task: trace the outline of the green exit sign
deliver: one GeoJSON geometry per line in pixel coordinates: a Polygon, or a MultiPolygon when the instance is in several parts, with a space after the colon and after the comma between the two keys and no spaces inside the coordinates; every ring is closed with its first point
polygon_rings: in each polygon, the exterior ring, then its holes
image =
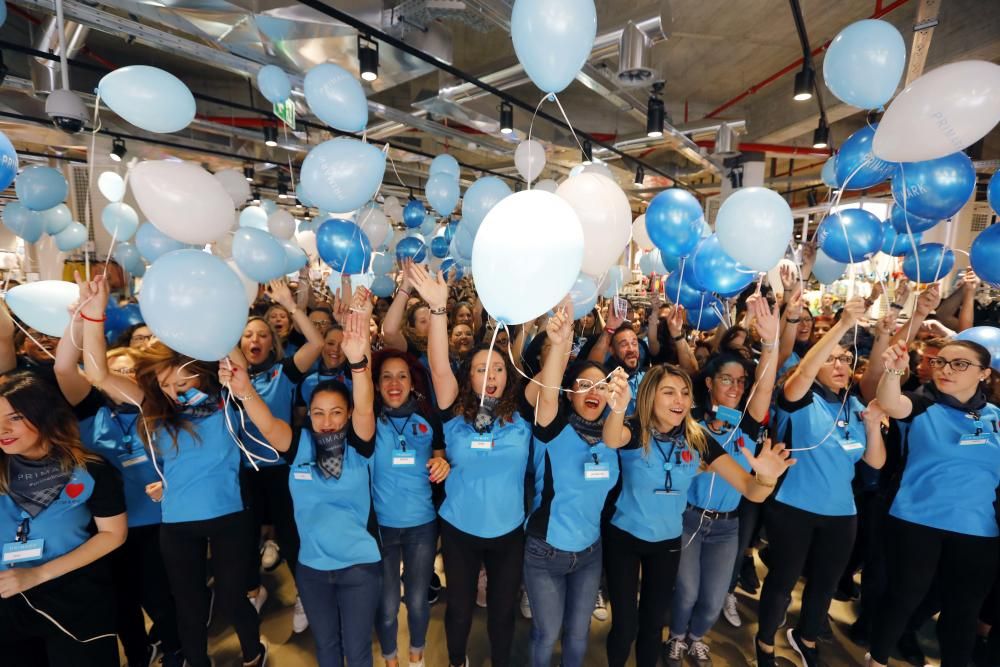
{"type": "Polygon", "coordinates": [[[290,129],[295,131],[295,109],[294,102],[290,99],[283,102],[273,104],[273,113],[290,129]]]}

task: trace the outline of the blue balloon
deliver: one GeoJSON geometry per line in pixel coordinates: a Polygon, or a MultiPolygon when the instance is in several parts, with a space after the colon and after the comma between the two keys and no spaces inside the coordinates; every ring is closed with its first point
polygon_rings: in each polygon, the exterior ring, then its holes
{"type": "Polygon", "coordinates": [[[378,275],[383,275],[392,272],[395,266],[395,261],[393,255],[386,253],[375,253],[372,258],[371,267],[372,272],[378,275]]]}
{"type": "Polygon", "coordinates": [[[426,257],[426,244],[420,238],[414,237],[407,237],[399,241],[396,247],[396,257],[399,262],[403,262],[406,259],[411,259],[415,262],[422,262],[426,257]]]}
{"type": "Polygon", "coordinates": [[[128,304],[119,308],[112,300],[108,305],[105,315],[105,337],[109,343],[114,342],[127,329],[132,326],[138,325],[143,323],[140,307],[136,304],[128,304]]]}
{"type": "Polygon", "coordinates": [[[374,197],[383,179],[385,170],[385,154],[373,145],[346,137],[339,137],[324,142],[312,148],[303,161],[300,176],[300,188],[304,187],[315,206],[325,211],[337,213],[346,213],[358,209],[374,197]]]}
{"type": "Polygon", "coordinates": [[[291,93],[291,84],[287,75],[281,68],[274,65],[266,65],[258,71],[256,79],[258,88],[262,95],[271,103],[282,103],[290,97],[291,93]]]}
{"type": "Polygon", "coordinates": [[[448,255],[449,245],[450,245],[444,236],[435,236],[431,242],[431,252],[434,257],[439,258],[443,258],[448,255]]]}
{"type": "Polygon", "coordinates": [[[116,243],[113,252],[113,257],[124,269],[130,273],[136,274],[143,270],[145,265],[140,254],[137,249],[132,243],[126,242],[116,243]]]}
{"type": "Polygon", "coordinates": [[[898,233],[905,233],[909,232],[913,233],[925,231],[933,227],[938,224],[940,220],[933,220],[919,217],[909,212],[905,211],[901,205],[893,205],[890,214],[890,221],[894,229],[898,233]]]}
{"type": "Polygon", "coordinates": [[[53,236],[59,250],[63,252],[69,252],[82,246],[87,241],[87,230],[85,226],[80,223],[71,221],[69,225],[53,236]]]}
{"type": "Polygon", "coordinates": [[[5,296],[6,305],[23,323],[36,330],[50,336],[61,338],[70,320],[70,311],[69,306],[79,300],[79,290],[74,283],[58,280],[45,280],[18,285],[8,290],[5,296]]]}
{"type": "Polygon", "coordinates": [[[994,286],[1000,286],[1000,224],[994,224],[989,226],[977,235],[970,248],[970,260],[973,270],[981,279],[994,286]]]}
{"type": "Polygon", "coordinates": [[[830,284],[841,278],[848,264],[835,261],[828,256],[822,249],[818,249],[815,262],[812,271],[812,275],[816,277],[821,284],[830,284]]]}
{"type": "Polygon", "coordinates": [[[967,203],[975,189],[976,183],[976,172],[971,160],[964,152],[957,152],[950,155],[932,160],[914,163],[903,163],[897,176],[893,178],[892,191],[894,201],[908,212],[920,217],[937,220],[949,218],[955,214],[967,203]]]}
{"type": "Polygon", "coordinates": [[[642,255],[639,260],[639,268],[642,273],[647,276],[653,274],[666,275],[667,269],[662,260],[662,255],[658,249],[654,249],[642,255]]]}
{"type": "Polygon", "coordinates": [[[840,185],[836,175],[836,156],[831,156],[824,164],[821,171],[821,178],[825,185],[833,189],[839,189],[840,185]]]}
{"type": "Polygon", "coordinates": [[[510,187],[502,180],[495,176],[486,176],[475,181],[466,191],[462,204],[462,214],[463,220],[473,232],[477,230],[491,209],[504,198],[512,194],[510,187]]]}
{"type": "Polygon", "coordinates": [[[187,245],[168,236],[159,231],[152,223],[145,222],[137,230],[134,243],[142,256],[149,262],[153,262],[161,256],[169,252],[186,248],[187,245]]]}
{"type": "Polygon", "coordinates": [[[681,277],[682,271],[675,271],[669,275],[664,287],[664,293],[666,298],[673,303],[679,304],[687,308],[699,308],[708,301],[709,295],[692,287],[687,281],[686,277],[682,282],[681,277]]]}
{"type": "Polygon", "coordinates": [[[139,225],[139,217],[135,210],[127,204],[120,202],[116,202],[107,205],[103,210],[101,216],[103,227],[119,241],[128,241],[136,232],[139,225]]]}
{"type": "Polygon", "coordinates": [[[609,299],[619,293],[631,277],[626,267],[619,265],[615,265],[610,268],[605,279],[602,296],[609,299]]]}
{"type": "Polygon", "coordinates": [[[971,341],[979,344],[986,348],[989,352],[991,357],[991,368],[995,371],[1000,372],[1000,328],[989,326],[975,326],[961,332],[954,337],[954,340],[962,340],[971,341]]]}
{"type": "Polygon", "coordinates": [[[593,310],[599,295],[599,290],[595,279],[588,275],[580,273],[569,292],[573,310],[573,319],[577,321],[593,310]]]}
{"type": "Polygon", "coordinates": [[[16,235],[30,243],[34,243],[40,239],[44,231],[42,218],[26,207],[20,202],[13,201],[6,204],[3,211],[3,223],[16,235]]]}
{"type": "Polygon", "coordinates": [[[274,200],[268,199],[262,199],[258,206],[263,209],[268,217],[274,213],[279,210],[278,204],[274,200]]]}
{"type": "Polygon", "coordinates": [[[227,356],[239,342],[247,319],[248,303],[243,284],[235,272],[220,259],[201,250],[183,249],[165,254],[153,263],[143,281],[139,301],[143,321],[163,343],[173,350],[200,360],[215,361],[227,356]]]}
{"type": "MultiPolygon", "coordinates": [[[[12,144],[5,134],[0,131],[0,191],[5,190],[14,180],[17,174],[18,166],[18,156],[12,144]]],[[[6,6],[4,2],[0,4],[6,12],[6,6]]],[[[2,25],[2,20],[0,20],[0,25],[2,25]]]]}
{"type": "Polygon", "coordinates": [[[254,205],[245,208],[240,212],[238,221],[239,227],[250,227],[264,231],[268,231],[268,227],[267,222],[268,218],[268,214],[262,206],[254,205]]]}
{"type": "Polygon", "coordinates": [[[15,181],[15,189],[18,199],[29,209],[35,211],[44,211],[52,208],[66,200],[68,193],[68,183],[60,171],[51,167],[33,165],[26,168],[18,175],[15,181]]]}
{"type": "Polygon", "coordinates": [[[597,19],[594,0],[515,0],[511,15],[510,30],[513,45],[518,59],[533,82],[544,92],[557,93],[565,89],[575,78],[591,53],[597,29],[597,19]]]}
{"type": "Polygon", "coordinates": [[[430,206],[441,216],[448,216],[453,212],[459,201],[460,191],[458,180],[453,175],[441,173],[430,176],[425,187],[425,195],[430,206]]]}
{"type": "Polygon", "coordinates": [[[646,213],[646,224],[647,234],[664,256],[687,257],[699,243],[703,213],[700,203],[692,194],[679,188],[670,188],[656,195],[650,203],[646,213]]]}
{"type": "Polygon", "coordinates": [[[874,156],[872,152],[872,141],[878,124],[870,126],[867,125],[858,130],[845,141],[836,155],[835,168],[836,181],[846,190],[868,189],[892,177],[897,173],[898,163],[888,162],[874,156]]]}
{"type": "Polygon", "coordinates": [[[879,109],[892,98],[902,75],[906,58],[906,48],[902,36],[892,24],[881,20],[867,19],[853,23],[842,30],[834,39],[826,51],[823,62],[823,82],[837,98],[846,103],[862,109],[879,109]]]}
{"type": "Polygon", "coordinates": [[[987,190],[987,196],[989,204],[993,211],[999,215],[1000,215],[1000,175],[999,177],[1000,171],[994,173],[989,182],[987,190]]]}
{"type": "Polygon", "coordinates": [[[906,232],[898,233],[891,222],[888,220],[882,223],[883,231],[883,240],[881,250],[885,254],[898,257],[904,256],[913,250],[913,248],[921,242],[922,238],[922,232],[916,232],[912,234],[912,241],[906,232]]]}
{"type": "Polygon", "coordinates": [[[471,266],[471,259],[475,236],[475,231],[471,230],[464,221],[457,229],[450,246],[451,254],[454,258],[465,266],[471,266]]]}
{"type": "Polygon", "coordinates": [[[665,255],[657,249],[654,250],[659,258],[661,265],[665,268],[666,272],[671,272],[679,270],[682,260],[680,257],[665,255]]]}
{"type": "Polygon", "coordinates": [[[35,215],[41,220],[45,232],[51,235],[55,235],[62,231],[72,222],[72,215],[69,208],[64,204],[60,204],[45,211],[37,212],[35,215]]]}
{"type": "Polygon", "coordinates": [[[287,258],[285,250],[279,241],[270,234],[261,230],[251,227],[241,227],[235,232],[232,244],[232,256],[237,266],[246,277],[259,283],[265,283],[280,277],[286,273],[285,269],[287,258]]]}
{"type": "Polygon", "coordinates": [[[371,285],[370,290],[376,297],[387,298],[392,296],[396,288],[395,281],[390,276],[380,275],[375,278],[371,285]]]}
{"type": "Polygon", "coordinates": [[[411,229],[420,227],[423,223],[426,212],[424,205],[418,199],[411,198],[407,203],[403,210],[403,220],[406,227],[411,229]]]}
{"type": "Polygon", "coordinates": [[[444,234],[445,239],[450,243],[454,237],[455,232],[460,221],[451,221],[446,224],[444,234]]]}
{"type": "Polygon", "coordinates": [[[154,133],[173,133],[186,128],[195,117],[196,105],[191,91],[180,79],[161,69],[143,65],[132,65],[113,70],[102,78],[98,85],[98,93],[102,101],[117,114],[131,124],[154,133]]]}
{"type": "Polygon", "coordinates": [[[320,256],[333,270],[341,273],[356,274],[367,272],[370,265],[372,249],[367,235],[354,223],[348,220],[330,219],[321,224],[316,233],[317,248],[320,256]]]}
{"type": "Polygon", "coordinates": [[[433,159],[429,168],[429,176],[434,176],[440,174],[446,174],[452,176],[456,182],[460,175],[460,165],[456,158],[446,153],[437,156],[433,159]]]}
{"type": "Polygon", "coordinates": [[[368,121],[368,109],[366,96],[360,82],[348,71],[333,63],[324,63],[311,68],[304,78],[304,91],[307,102],[311,111],[324,122],[332,127],[347,132],[360,132],[365,129],[368,121]]]}
{"type": "Polygon", "coordinates": [[[859,208],[851,208],[842,210],[826,217],[820,224],[816,233],[816,240],[820,248],[834,261],[851,263],[865,261],[881,249],[883,240],[882,225],[878,218],[870,212],[859,208]]]}
{"type": "Polygon", "coordinates": [[[926,243],[918,246],[917,250],[906,255],[903,260],[903,272],[908,278],[916,282],[925,283],[935,282],[945,277],[954,267],[955,259],[953,251],[939,243],[926,243]]]}
{"type": "Polygon", "coordinates": [[[437,220],[435,216],[429,213],[424,217],[423,221],[418,229],[419,233],[425,237],[432,237],[435,233],[437,224],[437,220]]]}
{"type": "Polygon", "coordinates": [[[284,274],[291,274],[297,272],[309,263],[308,257],[303,250],[289,240],[279,239],[279,243],[282,247],[285,253],[285,260],[284,274]]]}
{"type": "Polygon", "coordinates": [[[454,269],[456,273],[456,280],[462,277],[464,273],[462,267],[454,258],[448,257],[443,260],[440,267],[441,273],[446,277],[448,277],[450,272],[454,269]]]}
{"type": "Polygon", "coordinates": [[[734,296],[743,291],[754,280],[754,272],[734,260],[722,250],[717,235],[713,234],[699,244],[693,257],[693,269],[694,277],[699,286],[705,291],[715,292],[725,297],[734,296]]]}
{"type": "Polygon", "coordinates": [[[705,331],[713,329],[723,322],[725,311],[725,306],[717,297],[710,297],[705,299],[703,304],[699,307],[691,307],[688,311],[688,321],[696,330],[705,331]]]}

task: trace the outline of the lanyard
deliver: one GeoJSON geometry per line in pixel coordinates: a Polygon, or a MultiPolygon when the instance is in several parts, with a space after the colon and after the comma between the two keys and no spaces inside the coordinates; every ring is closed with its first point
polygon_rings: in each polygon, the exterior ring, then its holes
{"type": "Polygon", "coordinates": [[[25,516],[17,527],[16,532],[15,541],[22,543],[27,543],[30,532],[30,517],[25,516]]]}
{"type": "Polygon", "coordinates": [[[830,417],[834,419],[836,426],[842,426],[844,430],[844,439],[849,441],[850,437],[849,431],[851,412],[846,403],[850,400],[849,397],[841,404],[835,416],[824,398],[819,397],[815,397],[822,406],[824,410],[830,417]],[[842,412],[845,412],[845,419],[841,421],[840,417],[842,412]]]}
{"type": "Polygon", "coordinates": [[[397,435],[399,444],[403,451],[406,452],[406,440],[403,434],[413,415],[412,412],[406,419],[400,429],[396,429],[395,425],[391,417],[386,417],[386,419],[397,435]]]}
{"type": "MultiPolygon", "coordinates": [[[[672,491],[672,476],[671,472],[674,464],[671,461],[671,457],[674,457],[677,444],[677,439],[671,439],[671,447],[669,453],[665,454],[657,439],[654,436],[652,439],[654,444],[664,458],[665,481],[664,486],[664,490],[668,492],[672,491]]],[[[679,458],[679,454],[674,458],[679,458]]]]}
{"type": "MultiPolygon", "coordinates": [[[[132,439],[131,431],[136,424],[139,417],[137,415],[135,420],[132,421],[131,426],[126,427],[116,410],[112,409],[110,412],[111,417],[119,428],[123,436],[123,443],[131,443],[132,439]]],[[[128,447],[131,451],[131,446],[128,447]]]]}

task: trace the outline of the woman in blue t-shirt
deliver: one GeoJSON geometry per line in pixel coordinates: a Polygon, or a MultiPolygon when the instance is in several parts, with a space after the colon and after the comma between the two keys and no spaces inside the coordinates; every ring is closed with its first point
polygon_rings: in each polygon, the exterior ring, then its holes
{"type": "Polygon", "coordinates": [[[914,392],[901,393],[899,382],[908,369],[909,356],[904,342],[892,347],[883,354],[885,372],[878,385],[877,397],[889,416],[899,421],[906,456],[900,487],[891,506],[887,523],[888,586],[877,610],[871,645],[872,664],[883,666],[932,582],[940,581],[942,608],[938,629],[943,667],[961,667],[971,663],[979,612],[997,568],[998,542],[997,490],[1000,478],[1000,408],[987,402],[985,386],[992,373],[990,351],[972,341],[950,341],[928,360],[933,380],[914,392]]]}
{"type": "Polygon", "coordinates": [[[104,459],[83,449],[74,415],[52,385],[29,373],[5,374],[0,381],[0,547],[0,644],[5,647],[0,661],[5,665],[38,664],[39,639],[45,642],[51,667],[105,667],[119,664],[110,565],[105,557],[124,543],[127,531],[127,519],[120,475],[104,459]]]}
{"type": "Polygon", "coordinates": [[[667,364],[651,367],[639,386],[635,416],[625,425],[625,409],[631,397],[628,382],[619,373],[612,377],[609,404],[616,406],[604,421],[603,442],[619,451],[621,478],[613,514],[603,533],[604,563],[613,623],[607,639],[608,665],[624,667],[635,642],[637,667],[653,667],[658,663],[662,633],[680,561],[682,521],[691,481],[702,469],[718,474],[749,500],[760,503],[771,493],[778,479],[792,463],[782,444],[762,443],[760,454],[756,456],[747,448],[741,450],[756,475],[749,474],[692,418],[693,393],[690,377],[679,367],[667,364]]]}

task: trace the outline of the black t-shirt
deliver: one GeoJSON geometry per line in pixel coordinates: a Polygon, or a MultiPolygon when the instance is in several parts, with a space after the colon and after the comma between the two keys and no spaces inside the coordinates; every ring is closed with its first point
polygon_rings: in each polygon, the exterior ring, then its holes
{"type": "Polygon", "coordinates": [[[87,471],[94,480],[94,489],[86,504],[93,516],[103,518],[116,516],[126,512],[125,498],[122,479],[119,471],[102,458],[98,457],[98,461],[88,461],[85,466],[87,471]]]}

